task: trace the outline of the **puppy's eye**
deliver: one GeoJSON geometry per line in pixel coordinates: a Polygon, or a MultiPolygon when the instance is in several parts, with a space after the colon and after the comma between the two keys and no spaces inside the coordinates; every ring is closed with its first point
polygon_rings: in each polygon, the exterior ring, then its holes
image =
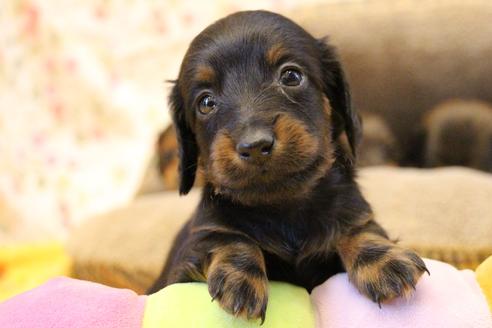
{"type": "Polygon", "coordinates": [[[206,95],[201,98],[198,106],[198,110],[200,113],[205,115],[211,112],[216,107],[216,103],[214,99],[211,95],[206,95]]]}
{"type": "Polygon", "coordinates": [[[281,73],[280,83],[284,85],[292,87],[294,86],[298,86],[301,84],[303,77],[302,73],[295,69],[290,68],[285,70],[281,73]]]}

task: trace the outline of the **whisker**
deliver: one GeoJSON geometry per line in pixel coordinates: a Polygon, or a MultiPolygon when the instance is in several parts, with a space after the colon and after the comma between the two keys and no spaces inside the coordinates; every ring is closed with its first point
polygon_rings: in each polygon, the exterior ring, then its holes
{"type": "Polygon", "coordinates": [[[278,87],[278,88],[283,95],[291,102],[300,106],[301,106],[301,104],[290,97],[285,91],[282,87],[278,87]]]}
{"type": "Polygon", "coordinates": [[[276,86],[271,85],[267,87],[260,91],[260,93],[255,96],[252,101],[254,103],[268,91],[274,87],[276,86]]]}

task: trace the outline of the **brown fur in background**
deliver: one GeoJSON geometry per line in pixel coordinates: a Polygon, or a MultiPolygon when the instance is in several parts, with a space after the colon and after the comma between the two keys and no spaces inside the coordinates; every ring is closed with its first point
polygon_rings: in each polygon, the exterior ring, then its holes
{"type": "Polygon", "coordinates": [[[486,103],[479,101],[451,100],[437,106],[429,112],[425,119],[424,127],[425,141],[425,152],[424,165],[430,167],[453,165],[457,165],[470,167],[481,170],[492,172],[492,106],[486,103]]]}
{"type": "Polygon", "coordinates": [[[363,129],[363,136],[358,154],[358,164],[361,166],[388,165],[397,165],[397,161],[400,156],[397,141],[391,130],[387,125],[383,118],[377,115],[368,114],[362,115],[363,129]]]}

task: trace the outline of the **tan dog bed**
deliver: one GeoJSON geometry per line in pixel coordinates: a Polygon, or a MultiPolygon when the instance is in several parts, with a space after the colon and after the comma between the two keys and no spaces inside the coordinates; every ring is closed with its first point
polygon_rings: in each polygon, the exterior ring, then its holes
{"type": "MultiPolygon", "coordinates": [[[[459,267],[473,267],[492,253],[492,175],[464,168],[450,168],[427,170],[388,168],[362,168],[358,181],[364,194],[373,207],[378,221],[388,230],[392,238],[399,238],[401,243],[417,249],[421,255],[449,262],[459,267]]],[[[160,271],[173,238],[179,228],[192,213],[199,198],[199,191],[195,190],[187,196],[179,197],[176,192],[165,192],[139,197],[129,206],[90,220],[72,234],[69,244],[69,250],[74,259],[74,269],[77,277],[100,282],[117,287],[129,287],[141,293],[151,284],[160,271]]]]}

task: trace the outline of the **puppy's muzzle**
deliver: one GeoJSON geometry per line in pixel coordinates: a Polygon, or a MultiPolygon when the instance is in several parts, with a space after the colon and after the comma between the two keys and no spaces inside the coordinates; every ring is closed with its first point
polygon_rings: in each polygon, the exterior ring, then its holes
{"type": "Polygon", "coordinates": [[[236,146],[236,150],[240,158],[245,161],[255,164],[261,164],[269,160],[271,156],[274,149],[274,138],[273,133],[265,129],[253,129],[255,130],[250,130],[243,134],[239,140],[236,146]]]}

